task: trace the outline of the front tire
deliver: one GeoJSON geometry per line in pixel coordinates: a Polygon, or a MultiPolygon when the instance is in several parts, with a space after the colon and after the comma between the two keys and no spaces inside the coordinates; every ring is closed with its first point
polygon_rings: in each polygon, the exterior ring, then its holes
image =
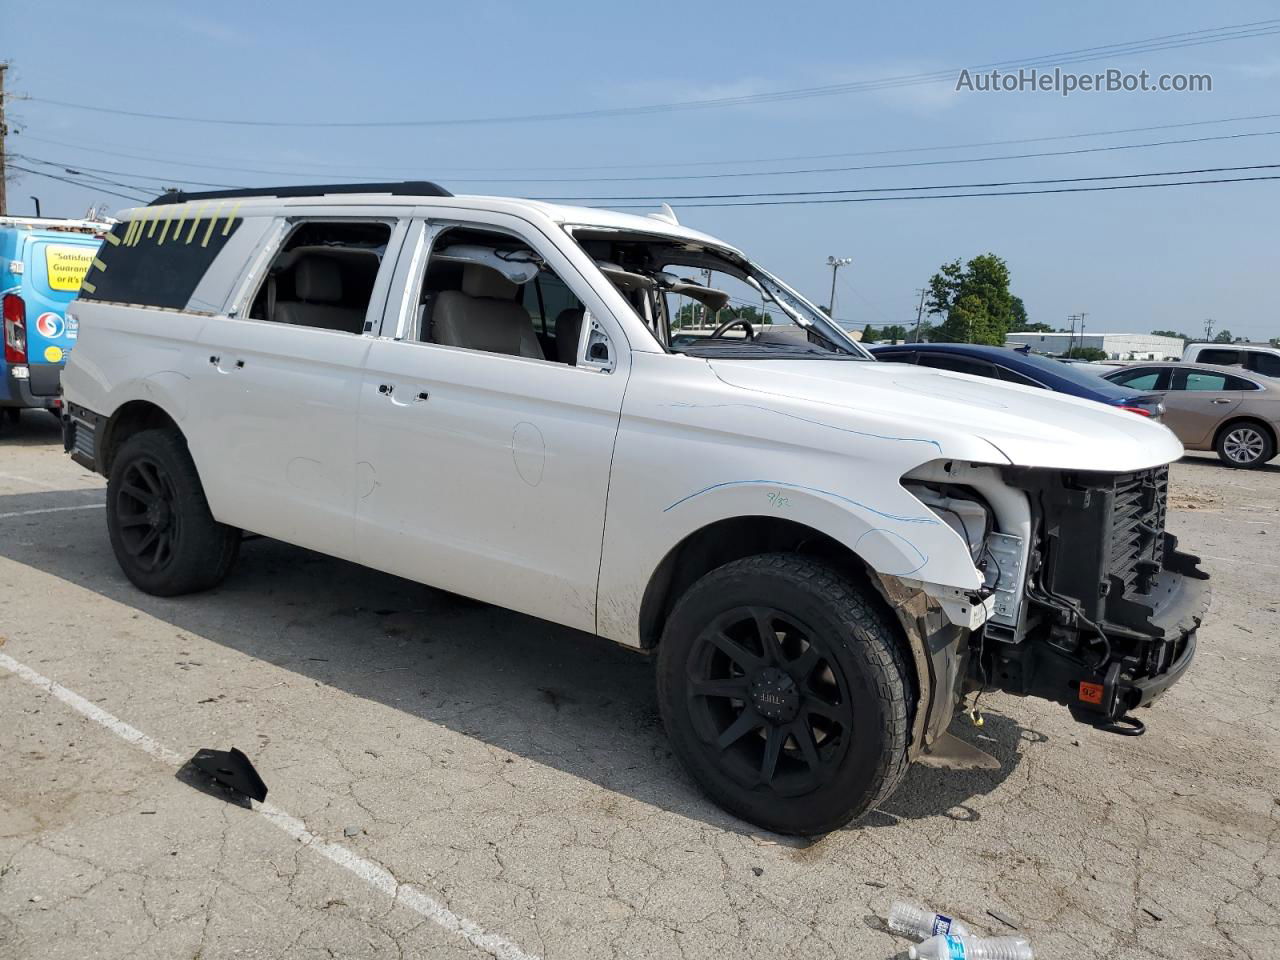
{"type": "Polygon", "coordinates": [[[213,519],[196,469],[181,435],[173,430],[144,430],[127,439],[113,460],[107,487],[107,522],[111,544],[120,565],[129,580],[145,592],[159,596],[173,596],[211,588],[223,580],[233,564],[239,549],[240,532],[213,519]]]}
{"type": "Polygon", "coordinates": [[[1260,423],[1253,421],[1238,421],[1230,424],[1221,431],[1215,442],[1215,448],[1220,460],[1228,466],[1247,469],[1259,468],[1274,458],[1276,452],[1274,441],[1269,431],[1260,423]]]}
{"type": "Polygon", "coordinates": [[[658,656],[658,699],[670,741],[685,768],[712,799],[741,818],[777,833],[815,835],[835,830],[879,805],[897,785],[906,768],[911,709],[908,674],[897,642],[898,627],[871,591],[825,563],[799,555],[775,554],[746,558],[718,568],[697,581],[679,601],[667,622],[658,656]]]}

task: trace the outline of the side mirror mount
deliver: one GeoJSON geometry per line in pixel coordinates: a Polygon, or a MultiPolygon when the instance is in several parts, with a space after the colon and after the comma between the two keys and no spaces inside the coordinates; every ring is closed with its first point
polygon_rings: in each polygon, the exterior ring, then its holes
{"type": "Polygon", "coordinates": [[[603,372],[612,372],[615,366],[615,362],[611,343],[607,334],[601,325],[589,313],[584,316],[584,326],[587,332],[586,343],[582,365],[603,372]]]}

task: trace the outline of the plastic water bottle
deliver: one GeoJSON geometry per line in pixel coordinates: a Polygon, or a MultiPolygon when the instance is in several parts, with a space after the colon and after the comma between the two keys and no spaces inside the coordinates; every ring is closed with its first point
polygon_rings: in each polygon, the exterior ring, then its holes
{"type": "Polygon", "coordinates": [[[888,924],[891,931],[918,941],[938,935],[966,936],[970,933],[963,923],[949,916],[931,911],[927,908],[908,902],[898,901],[891,906],[888,916],[888,924]]]}
{"type": "Polygon", "coordinates": [[[1018,937],[1002,937],[986,938],[963,936],[936,935],[920,944],[908,946],[909,960],[1034,960],[1032,948],[1025,939],[1018,937]]]}

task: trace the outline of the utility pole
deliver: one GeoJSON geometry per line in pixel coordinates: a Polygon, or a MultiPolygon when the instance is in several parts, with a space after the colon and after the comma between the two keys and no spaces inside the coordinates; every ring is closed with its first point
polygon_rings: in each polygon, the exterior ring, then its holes
{"type": "Polygon", "coordinates": [[[5,144],[7,129],[5,121],[5,86],[6,72],[9,66],[8,61],[0,61],[0,216],[5,216],[7,212],[6,192],[7,174],[5,144]]]}
{"type": "Polygon", "coordinates": [[[1072,349],[1074,348],[1075,332],[1075,325],[1077,320],[1080,319],[1077,315],[1069,315],[1070,332],[1069,336],[1068,347],[1064,355],[1070,357],[1072,349]]]}
{"type": "Polygon", "coordinates": [[[838,258],[833,256],[828,256],[827,263],[832,269],[832,278],[831,289],[828,312],[832,320],[836,319],[834,309],[835,305],[837,272],[840,267],[849,265],[853,262],[851,257],[838,258]]]}
{"type": "Polygon", "coordinates": [[[1214,324],[1214,319],[1207,319],[1204,321],[1205,327],[1205,336],[1204,338],[1206,342],[1212,342],[1212,332],[1214,324]]]}
{"type": "Polygon", "coordinates": [[[926,293],[926,288],[921,288],[917,291],[919,294],[919,300],[917,312],[917,318],[915,326],[914,343],[920,343],[920,330],[922,319],[923,306],[926,293]]]}
{"type": "Polygon", "coordinates": [[[1083,311],[1079,314],[1080,324],[1080,337],[1081,349],[1084,349],[1085,323],[1088,313],[1083,311]]]}

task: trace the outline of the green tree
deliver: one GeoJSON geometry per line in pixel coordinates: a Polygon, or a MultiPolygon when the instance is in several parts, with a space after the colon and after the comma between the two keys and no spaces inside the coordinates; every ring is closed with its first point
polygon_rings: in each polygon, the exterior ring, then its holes
{"type": "Polygon", "coordinates": [[[1075,359],[1080,359],[1090,361],[1108,360],[1108,354],[1104,351],[1098,348],[1092,347],[1075,347],[1069,351],[1068,357],[1075,359]]]}
{"type": "Polygon", "coordinates": [[[943,265],[929,281],[927,307],[929,315],[940,315],[944,318],[932,335],[935,340],[1003,345],[1005,337],[1014,321],[1014,298],[1009,291],[1010,277],[1007,265],[999,256],[989,253],[972,258],[963,267],[959,259],[943,265]]]}
{"type": "Polygon", "coordinates": [[[875,343],[884,337],[874,326],[869,324],[862,330],[861,342],[868,343],[875,343]]]}
{"type": "Polygon", "coordinates": [[[1038,322],[1032,323],[1014,324],[1011,328],[1010,332],[1034,332],[1045,333],[1058,332],[1052,325],[1044,323],[1038,322]]]}
{"type": "Polygon", "coordinates": [[[1193,339],[1184,333],[1178,332],[1171,330],[1154,330],[1150,332],[1154,336],[1165,336],[1173,338],[1180,338],[1185,342],[1193,339]]]}
{"type": "Polygon", "coordinates": [[[1017,296],[1011,296],[1010,300],[1011,308],[1011,329],[1016,330],[1024,330],[1028,329],[1028,320],[1025,306],[1021,298],[1017,296]]]}
{"type": "Polygon", "coordinates": [[[1218,343],[1232,343],[1234,339],[1230,331],[1226,329],[1222,329],[1215,337],[1213,342],[1218,343]]]}

